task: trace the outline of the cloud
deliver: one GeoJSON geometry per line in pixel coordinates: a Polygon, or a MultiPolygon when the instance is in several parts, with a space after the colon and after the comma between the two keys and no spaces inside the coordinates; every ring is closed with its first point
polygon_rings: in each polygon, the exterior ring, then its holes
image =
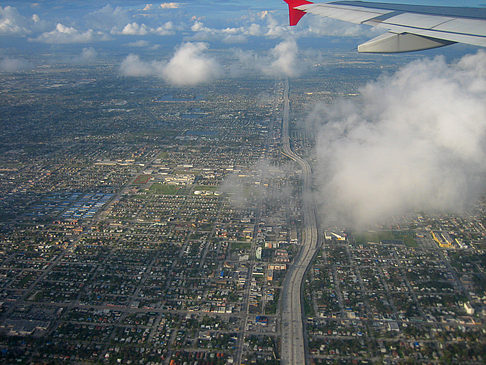
{"type": "Polygon", "coordinates": [[[273,76],[281,76],[294,77],[299,74],[300,67],[298,67],[297,62],[298,47],[296,41],[293,39],[289,39],[281,42],[270,51],[272,61],[269,66],[263,68],[264,73],[273,76]]]}
{"type": "Polygon", "coordinates": [[[151,44],[147,41],[143,40],[137,40],[139,41],[127,43],[128,46],[133,47],[144,47],[144,48],[149,46],[151,44]]]}
{"type": "Polygon", "coordinates": [[[121,31],[120,31],[115,28],[113,28],[111,32],[112,34],[131,35],[142,36],[150,34],[154,34],[162,36],[173,35],[176,28],[172,22],[169,21],[155,28],[152,28],[144,24],[139,24],[136,22],[129,23],[124,26],[121,31]]]}
{"type": "Polygon", "coordinates": [[[32,67],[30,63],[27,61],[23,59],[19,59],[15,58],[6,57],[0,60],[0,72],[15,72],[22,71],[24,70],[32,67]]]}
{"type": "Polygon", "coordinates": [[[302,28],[299,32],[303,36],[327,36],[350,37],[356,37],[360,36],[373,37],[378,35],[384,32],[385,30],[365,25],[354,24],[347,22],[329,18],[317,17],[306,17],[305,23],[302,23],[302,28]]]}
{"type": "Polygon", "coordinates": [[[160,8],[165,9],[175,9],[180,7],[180,5],[179,3],[171,2],[169,3],[164,3],[160,4],[160,8]]]}
{"type": "Polygon", "coordinates": [[[190,86],[210,81],[218,77],[220,73],[220,66],[215,60],[204,54],[208,47],[205,43],[191,43],[189,42],[182,45],[176,52],[163,71],[163,76],[165,80],[174,85],[179,86],[190,86]]]}
{"type": "Polygon", "coordinates": [[[170,84],[181,87],[184,86],[191,86],[210,81],[220,76],[220,66],[214,59],[204,54],[207,49],[207,45],[203,43],[185,43],[178,48],[169,62],[155,61],[148,62],[142,61],[138,55],[131,54],[124,59],[120,67],[120,73],[125,76],[133,76],[137,77],[144,76],[155,76],[163,79],[170,84]]]}
{"type": "Polygon", "coordinates": [[[0,5],[0,35],[24,35],[30,33],[30,30],[28,29],[27,20],[26,18],[20,15],[16,8],[9,6],[5,6],[3,9],[0,5]]]}
{"type": "Polygon", "coordinates": [[[120,34],[127,35],[145,35],[149,32],[146,25],[144,24],[139,25],[138,23],[134,22],[126,25],[123,29],[120,34]]]}
{"type": "Polygon", "coordinates": [[[114,33],[119,32],[124,26],[130,22],[131,18],[129,12],[119,6],[114,8],[108,4],[102,8],[88,14],[86,23],[90,28],[106,31],[111,31],[114,33]]]}
{"type": "Polygon", "coordinates": [[[80,56],[79,57],[79,62],[84,63],[90,63],[95,61],[97,57],[97,53],[95,49],[92,47],[86,47],[88,48],[83,48],[83,49],[80,56]]]}
{"type": "Polygon", "coordinates": [[[170,35],[174,34],[174,30],[175,28],[173,23],[171,22],[173,21],[169,21],[156,28],[154,28],[152,29],[152,33],[156,33],[155,34],[164,36],[165,35],[170,35]]]}
{"type": "Polygon", "coordinates": [[[448,65],[442,57],[417,61],[405,66],[394,75],[384,76],[362,88],[360,97],[353,101],[342,101],[333,105],[320,105],[308,116],[308,121],[317,131],[317,161],[316,170],[319,187],[318,201],[322,203],[327,223],[334,220],[342,224],[361,227],[377,223],[385,223],[390,217],[420,211],[431,213],[444,212],[459,213],[465,209],[483,193],[486,171],[486,76],[486,52],[482,51],[468,56],[455,63],[448,65]]]}
{"type": "Polygon", "coordinates": [[[259,55],[253,52],[243,51],[238,49],[234,51],[235,55],[239,63],[237,66],[232,68],[233,76],[239,76],[243,73],[251,71],[256,71],[272,77],[294,77],[299,75],[300,71],[307,62],[299,58],[299,51],[297,43],[294,39],[288,39],[279,43],[273,48],[269,50],[267,54],[263,55],[259,55]]]}
{"type": "Polygon", "coordinates": [[[229,43],[240,43],[246,41],[250,37],[260,37],[274,39],[278,38],[287,39],[291,38],[296,39],[304,37],[327,36],[350,37],[372,37],[377,35],[383,33],[383,30],[362,25],[357,25],[332,19],[313,16],[309,16],[296,27],[292,27],[288,26],[288,20],[277,16],[268,11],[264,11],[256,13],[252,13],[247,16],[242,17],[239,22],[239,26],[229,26],[225,28],[214,28],[206,26],[200,19],[195,18],[191,30],[195,33],[192,39],[209,41],[212,40],[220,40],[229,43]]]}
{"type": "Polygon", "coordinates": [[[58,44],[81,43],[86,43],[98,40],[102,40],[106,39],[104,35],[100,32],[96,32],[90,29],[85,32],[81,32],[73,27],[66,26],[58,22],[55,29],[49,32],[45,32],[43,33],[33,40],[42,42],[47,43],[58,44]]]}
{"type": "Polygon", "coordinates": [[[151,76],[156,76],[161,77],[164,66],[162,62],[155,61],[149,62],[142,61],[138,55],[130,54],[122,61],[120,68],[120,73],[124,76],[140,77],[151,76]]]}

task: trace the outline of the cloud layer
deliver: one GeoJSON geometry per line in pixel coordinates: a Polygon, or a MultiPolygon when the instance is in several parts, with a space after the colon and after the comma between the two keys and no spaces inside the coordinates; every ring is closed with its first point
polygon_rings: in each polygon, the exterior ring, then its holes
{"type": "Polygon", "coordinates": [[[441,57],[413,62],[391,76],[387,76],[365,86],[356,102],[344,101],[332,106],[317,106],[308,119],[318,130],[317,144],[319,197],[328,222],[334,218],[341,223],[360,227],[380,222],[385,222],[391,217],[416,211],[460,213],[479,197],[484,190],[486,166],[486,52],[481,52],[467,56],[450,66],[441,57]]]}

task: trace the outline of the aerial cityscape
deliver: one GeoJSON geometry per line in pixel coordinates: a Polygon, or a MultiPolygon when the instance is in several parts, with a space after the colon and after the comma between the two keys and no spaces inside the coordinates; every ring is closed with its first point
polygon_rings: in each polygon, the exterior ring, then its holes
{"type": "Polygon", "coordinates": [[[486,53],[473,46],[453,45],[445,50],[386,56],[359,54],[352,48],[357,39],[369,37],[368,30],[330,22],[316,30],[317,19],[286,31],[286,9],[279,3],[246,5],[240,1],[229,2],[213,13],[207,11],[212,2],[147,4],[116,1],[108,5],[88,1],[82,15],[77,5],[12,2],[0,8],[0,108],[0,359],[2,363],[163,364],[483,364],[486,360],[486,126],[486,53]],[[332,33],[329,26],[350,32],[346,39],[332,33]],[[315,50],[317,33],[328,49],[315,50]]]}

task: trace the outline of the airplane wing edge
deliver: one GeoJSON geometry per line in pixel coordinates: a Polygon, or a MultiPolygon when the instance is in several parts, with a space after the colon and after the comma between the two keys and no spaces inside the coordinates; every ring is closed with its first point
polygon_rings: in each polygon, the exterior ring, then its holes
{"type": "Polygon", "coordinates": [[[355,1],[335,1],[327,3],[315,3],[304,0],[283,0],[288,4],[290,25],[297,25],[301,18],[307,13],[340,20],[357,24],[365,24],[385,29],[389,32],[362,44],[358,48],[358,52],[389,53],[415,51],[440,47],[455,43],[463,43],[486,48],[486,20],[483,9],[477,9],[479,16],[473,17],[464,15],[477,8],[438,7],[429,6],[425,7],[400,4],[392,4],[355,1]],[[421,14],[420,9],[426,9],[421,14]],[[438,10],[434,14],[434,9],[438,10]],[[457,17],[453,14],[457,12],[457,17]]]}

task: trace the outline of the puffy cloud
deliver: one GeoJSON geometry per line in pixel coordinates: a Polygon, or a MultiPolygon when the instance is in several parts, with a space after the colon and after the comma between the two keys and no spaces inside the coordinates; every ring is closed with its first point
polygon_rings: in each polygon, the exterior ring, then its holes
{"type": "Polygon", "coordinates": [[[300,68],[301,67],[297,67],[297,61],[298,47],[296,42],[293,38],[280,43],[274,48],[270,52],[273,60],[269,66],[265,66],[263,70],[266,74],[276,76],[282,76],[294,77],[298,75],[300,68]]]}
{"type": "Polygon", "coordinates": [[[364,25],[359,25],[333,19],[314,16],[314,17],[305,18],[302,24],[302,29],[298,32],[305,36],[328,36],[351,37],[364,36],[369,37],[373,37],[384,32],[385,30],[364,25]]]}
{"type": "Polygon", "coordinates": [[[299,58],[299,51],[297,43],[294,39],[289,39],[279,43],[273,48],[269,50],[267,54],[263,55],[259,55],[253,52],[239,50],[235,50],[235,56],[239,62],[239,67],[233,68],[232,72],[233,76],[241,76],[241,72],[257,71],[269,76],[278,77],[294,77],[299,75],[300,70],[304,68],[302,65],[307,62],[299,58]]]}
{"type": "Polygon", "coordinates": [[[86,62],[91,62],[95,60],[96,60],[97,54],[96,50],[92,47],[87,47],[89,48],[83,48],[83,49],[80,56],[81,61],[86,62]]]}
{"type": "Polygon", "coordinates": [[[168,21],[162,25],[155,28],[151,28],[144,24],[138,24],[137,22],[133,22],[125,25],[121,31],[117,31],[114,27],[111,32],[112,34],[131,35],[144,36],[142,35],[154,34],[163,36],[175,34],[173,33],[176,28],[172,22],[168,21]]]}
{"type": "Polygon", "coordinates": [[[154,4],[146,4],[144,8],[143,7],[143,11],[147,11],[152,9],[153,5],[154,4]]]}
{"type": "Polygon", "coordinates": [[[175,30],[174,24],[170,21],[167,22],[163,24],[163,25],[156,28],[152,29],[152,33],[154,33],[160,35],[170,35],[174,34],[174,30],[175,30]]]}
{"type": "Polygon", "coordinates": [[[194,38],[200,40],[212,40],[216,39],[226,41],[233,39],[238,43],[249,37],[282,38],[284,39],[293,38],[323,36],[356,37],[361,36],[372,37],[384,32],[376,28],[372,28],[368,26],[358,25],[332,19],[313,16],[306,17],[297,27],[292,27],[288,26],[288,20],[275,16],[272,12],[266,11],[253,13],[248,16],[241,19],[243,25],[236,27],[229,27],[220,29],[208,27],[199,19],[195,19],[191,29],[195,33],[194,38]]]}
{"type": "Polygon", "coordinates": [[[14,35],[12,34],[22,35],[30,33],[30,30],[28,29],[27,22],[26,18],[20,15],[16,8],[9,6],[2,8],[0,5],[0,35],[14,35]]]}
{"type": "Polygon", "coordinates": [[[203,43],[186,43],[177,49],[173,57],[166,63],[159,61],[146,62],[141,60],[138,55],[131,54],[124,59],[120,67],[120,73],[125,76],[154,76],[162,78],[167,82],[176,86],[191,86],[210,81],[216,78],[220,75],[220,66],[215,60],[204,54],[207,49],[207,45],[203,43]]]}
{"type": "Polygon", "coordinates": [[[121,34],[126,35],[145,35],[149,32],[145,24],[143,24],[139,25],[138,23],[134,22],[126,25],[121,32],[121,34]]]}
{"type": "Polygon", "coordinates": [[[46,43],[60,44],[77,43],[86,43],[98,40],[102,40],[106,39],[104,35],[99,32],[95,32],[91,29],[84,32],[79,31],[73,27],[66,26],[58,22],[55,29],[49,32],[45,32],[40,35],[36,38],[32,40],[34,40],[46,43]]]}
{"type": "Polygon", "coordinates": [[[20,59],[7,57],[0,60],[0,72],[15,72],[22,71],[26,69],[31,67],[30,63],[24,59],[20,59]]]}
{"type": "Polygon", "coordinates": [[[190,42],[182,45],[176,52],[163,71],[164,79],[170,83],[177,86],[189,86],[207,82],[218,77],[220,73],[220,66],[215,60],[204,54],[204,51],[208,48],[206,44],[202,43],[191,43],[190,42]]]}
{"type": "Polygon", "coordinates": [[[460,213],[483,192],[486,173],[486,78],[486,51],[470,55],[449,66],[441,57],[413,62],[390,76],[384,76],[362,88],[360,97],[353,101],[343,101],[334,105],[317,106],[308,119],[318,131],[316,152],[318,160],[316,167],[320,194],[318,199],[323,205],[328,223],[334,218],[341,223],[361,227],[379,222],[384,223],[391,217],[416,211],[460,213]]]}
{"type": "Polygon", "coordinates": [[[168,3],[164,3],[160,4],[160,7],[163,9],[175,9],[180,7],[180,3],[170,2],[168,3]]]}
{"type": "Polygon", "coordinates": [[[120,73],[124,76],[142,77],[149,76],[161,76],[164,65],[162,62],[155,61],[151,62],[146,62],[142,61],[138,55],[130,54],[122,61],[120,68],[120,73]]]}

